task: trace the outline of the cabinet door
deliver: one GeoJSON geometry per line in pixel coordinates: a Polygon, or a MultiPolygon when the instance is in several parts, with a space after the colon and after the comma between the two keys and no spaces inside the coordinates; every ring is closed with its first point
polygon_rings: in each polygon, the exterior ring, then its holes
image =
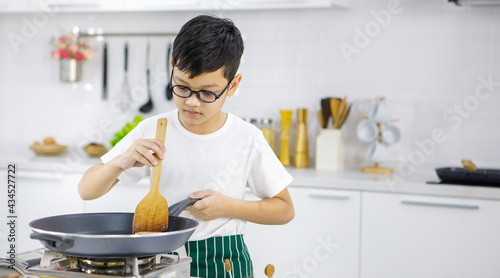
{"type": "Polygon", "coordinates": [[[0,0],[0,13],[7,12],[26,12],[28,9],[29,4],[28,3],[29,0],[15,0],[17,1],[9,0],[0,0]]]}
{"type": "Polygon", "coordinates": [[[346,0],[271,0],[273,1],[265,0],[240,0],[234,2],[231,6],[223,7],[227,9],[282,9],[297,8],[301,9],[312,8],[318,8],[339,7],[347,7],[348,4],[346,0]]]}
{"type": "Polygon", "coordinates": [[[36,219],[56,215],[79,213],[83,212],[83,202],[79,196],[77,190],[77,186],[81,178],[82,174],[72,174],[56,175],[50,172],[24,171],[21,169],[17,175],[17,201],[16,205],[17,209],[17,221],[18,219],[17,232],[18,252],[26,251],[36,248],[42,247],[38,240],[34,240],[29,237],[31,230],[28,223],[36,219]]]}
{"type": "Polygon", "coordinates": [[[299,240],[300,244],[299,265],[289,270],[289,273],[301,277],[334,277],[353,278],[358,276],[360,221],[360,192],[354,191],[307,189],[299,189],[301,193],[300,208],[297,212],[299,219],[299,240]]]}
{"type": "Polygon", "coordinates": [[[30,6],[30,10],[36,12],[44,12],[48,13],[53,14],[60,12],[108,12],[121,11],[123,7],[123,0],[108,0],[104,1],[94,0],[82,0],[60,1],[44,1],[32,0],[30,6]]]}
{"type": "Polygon", "coordinates": [[[500,265],[497,261],[500,257],[500,224],[498,220],[500,213],[500,202],[496,201],[404,195],[384,193],[363,193],[362,224],[361,277],[366,278],[396,278],[403,277],[407,278],[478,277],[486,278],[491,277],[500,277],[500,265]]]}
{"type": "MultiPolygon", "coordinates": [[[[274,277],[284,277],[285,271],[298,264],[299,252],[299,216],[294,219],[286,225],[261,225],[253,223],[247,223],[247,227],[245,235],[245,241],[249,250],[253,263],[255,277],[264,277],[264,269],[269,264],[273,264],[276,270],[274,277]]],[[[300,207],[300,198],[297,189],[288,187],[288,190],[294,203],[296,214],[300,207]]],[[[259,199],[248,192],[245,197],[246,200],[255,201],[259,199]]]]}
{"type": "Polygon", "coordinates": [[[212,10],[216,8],[213,4],[213,1],[199,0],[141,0],[124,0],[124,11],[169,11],[192,10],[212,10]]]}

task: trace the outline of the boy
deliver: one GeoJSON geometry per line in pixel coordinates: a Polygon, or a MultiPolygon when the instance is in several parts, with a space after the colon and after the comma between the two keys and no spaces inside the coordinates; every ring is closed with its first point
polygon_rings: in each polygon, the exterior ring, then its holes
{"type": "Polygon", "coordinates": [[[253,275],[252,263],[242,236],[247,221],[263,224],[286,224],[294,218],[293,204],[286,188],[292,179],[275,155],[260,131],[252,125],[221,109],[227,97],[233,96],[242,79],[241,74],[236,74],[243,51],[243,42],[239,31],[230,20],[204,15],[193,18],[182,27],[174,42],[173,51],[171,85],[177,109],[144,120],[111,150],[101,158],[102,162],[90,168],[84,175],[78,187],[81,198],[85,200],[95,199],[105,194],[119,181],[125,184],[134,184],[147,175],[142,166],[151,166],[158,164],[151,152],[163,160],[160,189],[163,196],[172,204],[186,198],[202,198],[181,215],[194,218],[201,223],[186,245],[187,254],[192,257],[191,276],[202,277],[225,277],[224,259],[230,259],[235,277],[249,277],[253,275]],[[168,118],[165,144],[155,139],[157,118],[168,118]],[[242,200],[247,186],[262,200],[253,202],[242,200]]]}

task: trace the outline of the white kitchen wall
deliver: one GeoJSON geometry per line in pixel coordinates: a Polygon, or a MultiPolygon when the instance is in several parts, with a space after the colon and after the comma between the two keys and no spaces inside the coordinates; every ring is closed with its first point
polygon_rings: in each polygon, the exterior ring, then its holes
{"type": "MultiPolygon", "coordinates": [[[[328,96],[347,96],[354,106],[343,129],[347,142],[347,165],[355,168],[363,163],[367,144],[359,142],[354,133],[360,114],[366,114],[373,99],[378,96],[386,96],[399,122],[395,124],[402,129],[402,141],[391,148],[393,165],[412,164],[459,165],[461,157],[473,159],[480,167],[495,167],[500,165],[500,87],[495,82],[491,93],[483,87],[480,101],[474,95],[476,88],[482,84],[480,78],[500,83],[500,7],[474,8],[456,6],[444,0],[353,0],[351,9],[240,11],[212,12],[220,16],[232,18],[245,37],[245,52],[240,70],[244,77],[238,94],[227,102],[226,110],[243,117],[271,117],[279,121],[279,109],[295,109],[302,107],[310,109],[309,126],[311,153],[315,151],[314,137],[318,131],[316,115],[320,98],[328,96]],[[403,10],[386,18],[383,27],[375,19],[385,12],[392,1],[403,10]],[[444,143],[429,143],[435,129],[442,129],[447,139],[444,143]],[[351,55],[344,54],[340,48],[347,43],[359,51],[351,55]],[[414,140],[436,146],[426,153],[418,147],[414,140]],[[360,41],[360,32],[372,35],[360,41]],[[453,112],[460,105],[463,112],[453,112]]],[[[83,29],[100,28],[105,32],[175,32],[197,12],[157,12],[152,13],[59,13],[31,34],[26,42],[16,46],[9,42],[9,34],[21,34],[27,22],[33,20],[33,14],[0,14],[0,21],[0,135],[0,143],[30,144],[47,136],[54,136],[61,144],[80,145],[91,140],[105,142],[137,113],[121,114],[110,109],[110,102],[117,97],[123,77],[123,41],[128,40],[130,44],[130,81],[134,92],[134,103],[137,108],[147,100],[144,91],[146,38],[109,38],[109,79],[110,101],[101,101],[101,75],[102,41],[93,41],[95,56],[85,63],[83,81],[76,84],[60,83],[58,63],[50,58],[50,38],[69,31],[74,24],[83,29]]],[[[166,38],[151,38],[154,74],[159,80],[152,79],[155,108],[149,115],[173,109],[173,103],[165,100],[165,66],[166,38]]]]}

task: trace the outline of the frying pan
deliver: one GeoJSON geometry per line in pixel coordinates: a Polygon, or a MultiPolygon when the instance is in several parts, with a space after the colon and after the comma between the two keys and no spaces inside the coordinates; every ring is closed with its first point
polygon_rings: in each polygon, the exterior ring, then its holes
{"type": "Polygon", "coordinates": [[[47,248],[57,252],[69,255],[91,257],[130,257],[149,256],[173,251],[185,244],[198,225],[196,220],[177,216],[186,208],[200,199],[185,199],[169,207],[169,222],[167,231],[159,233],[139,234],[132,234],[132,225],[134,213],[94,213],[72,214],[48,217],[35,220],[29,223],[33,233],[29,236],[33,239],[38,239],[47,248]]]}

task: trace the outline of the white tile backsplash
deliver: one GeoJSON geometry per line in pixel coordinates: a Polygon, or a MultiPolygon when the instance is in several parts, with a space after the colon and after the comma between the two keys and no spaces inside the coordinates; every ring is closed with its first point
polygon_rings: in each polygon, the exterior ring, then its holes
{"type": "MultiPolygon", "coordinates": [[[[329,9],[214,12],[220,16],[232,18],[243,34],[245,41],[245,52],[240,70],[244,78],[237,95],[227,101],[225,110],[244,117],[270,117],[279,120],[279,109],[296,109],[301,106],[310,109],[309,120],[310,150],[313,155],[318,128],[316,116],[320,98],[328,96],[346,97],[355,104],[344,127],[347,145],[347,164],[355,168],[363,161],[367,146],[354,136],[359,114],[367,114],[370,102],[377,96],[386,96],[402,131],[402,141],[390,147],[393,160],[408,156],[416,149],[415,140],[429,139],[434,128],[443,128],[448,138],[447,142],[436,145],[436,150],[426,158],[426,162],[459,164],[464,155],[484,165],[498,164],[500,135],[497,128],[500,124],[500,86],[485,100],[480,101],[477,109],[455,129],[450,128],[455,123],[445,119],[445,111],[473,96],[480,76],[500,82],[500,7],[486,8],[458,7],[446,1],[424,0],[401,0],[402,13],[391,15],[390,22],[372,36],[366,46],[356,45],[356,38],[369,27],[378,24],[373,14],[387,9],[388,0],[353,0],[351,9],[329,9]],[[342,51],[341,45],[346,43],[357,49],[349,61],[342,51]]],[[[134,13],[58,14],[24,43],[18,44],[18,53],[7,38],[10,33],[21,34],[24,19],[31,19],[30,14],[0,14],[0,21],[0,70],[0,142],[23,142],[27,145],[46,136],[54,136],[63,144],[79,144],[83,141],[101,140],[106,141],[138,112],[123,114],[113,112],[111,104],[119,93],[123,79],[123,44],[126,39],[130,43],[129,74],[136,109],[145,102],[145,51],[148,38],[109,38],[109,102],[101,101],[102,41],[94,42],[95,56],[85,63],[83,82],[76,84],[60,84],[58,62],[50,59],[50,38],[69,31],[73,26],[100,28],[107,32],[175,32],[197,12],[134,13]],[[100,123],[109,120],[111,124],[108,130],[98,132],[100,123]]],[[[165,100],[166,70],[166,45],[171,38],[149,38],[152,44],[153,71],[152,88],[155,107],[147,116],[173,109],[174,104],[165,100]]]]}

